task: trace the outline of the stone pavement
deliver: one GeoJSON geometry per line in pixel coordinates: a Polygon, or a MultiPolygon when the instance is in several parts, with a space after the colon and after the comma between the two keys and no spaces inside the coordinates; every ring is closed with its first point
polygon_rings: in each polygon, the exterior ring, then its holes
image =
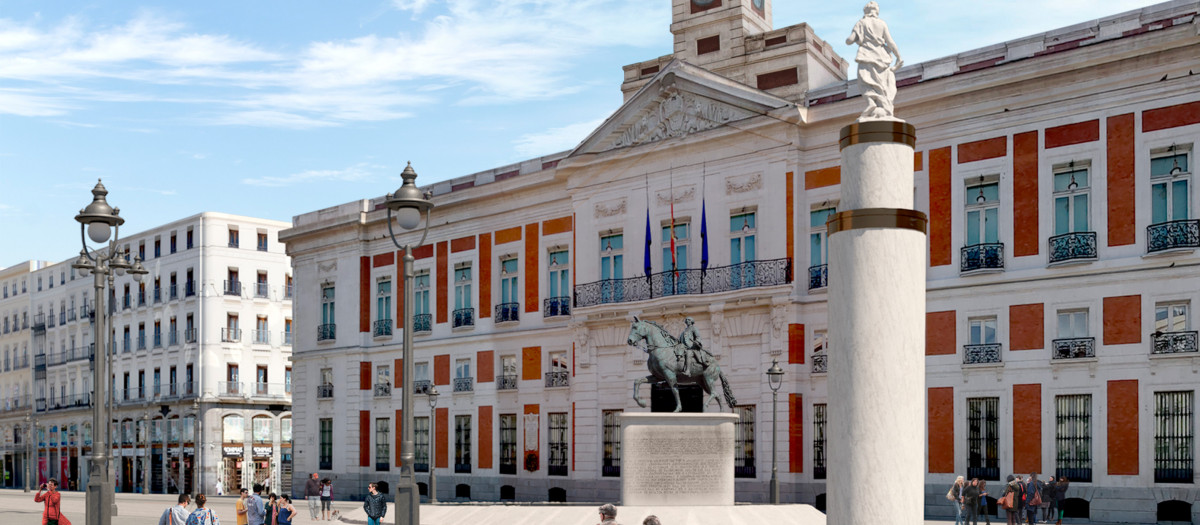
{"type": "MultiPolygon", "coordinates": [[[[177,501],[177,495],[116,494],[118,514],[113,520],[114,525],[156,525],[163,511],[177,501]]],[[[32,501],[36,492],[25,493],[21,490],[2,489],[0,493],[0,525],[41,525],[42,504],[32,501]]],[[[75,525],[86,525],[84,492],[63,492],[62,506],[65,516],[75,525]]],[[[223,525],[236,525],[235,503],[237,498],[233,496],[214,496],[209,499],[208,507],[214,510],[223,525]]],[[[338,522],[310,520],[306,501],[297,502],[298,518],[293,522],[297,525],[330,524],[344,525],[338,522]]],[[[362,502],[335,502],[333,507],[343,513],[361,508],[362,502]]]]}

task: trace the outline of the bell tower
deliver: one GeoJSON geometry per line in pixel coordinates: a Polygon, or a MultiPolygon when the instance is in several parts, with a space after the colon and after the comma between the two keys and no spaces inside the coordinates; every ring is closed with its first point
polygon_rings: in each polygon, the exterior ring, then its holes
{"type": "Polygon", "coordinates": [[[673,10],[671,30],[674,36],[674,57],[702,66],[745,55],[744,37],[772,30],[771,0],[673,0],[673,10]]]}

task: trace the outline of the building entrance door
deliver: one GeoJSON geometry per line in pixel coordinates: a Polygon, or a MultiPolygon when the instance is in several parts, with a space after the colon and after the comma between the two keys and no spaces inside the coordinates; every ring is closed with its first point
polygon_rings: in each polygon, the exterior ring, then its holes
{"type": "Polygon", "coordinates": [[[134,483],[133,458],[129,457],[123,457],[121,460],[121,483],[120,487],[121,492],[129,493],[133,492],[134,483]]]}
{"type": "Polygon", "coordinates": [[[163,472],[162,449],[151,449],[151,474],[152,478],[151,489],[153,493],[163,493],[163,472]]]}
{"type": "Polygon", "coordinates": [[[224,485],[227,494],[236,494],[238,489],[243,486],[241,473],[243,465],[243,458],[239,457],[224,457],[224,485]]]}

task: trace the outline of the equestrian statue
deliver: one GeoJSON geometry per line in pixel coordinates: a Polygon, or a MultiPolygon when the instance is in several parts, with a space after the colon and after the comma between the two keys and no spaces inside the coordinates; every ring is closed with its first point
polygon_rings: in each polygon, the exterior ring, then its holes
{"type": "Polygon", "coordinates": [[[635,315],[627,341],[629,345],[636,346],[643,341],[647,344],[643,350],[648,354],[647,363],[650,375],[635,379],[633,386],[633,397],[640,407],[646,407],[646,403],[638,395],[639,386],[645,383],[665,383],[671,388],[676,404],[674,412],[682,412],[682,405],[677,385],[688,385],[699,384],[708,396],[702,407],[715,400],[720,410],[721,402],[716,393],[716,383],[719,378],[727,405],[732,408],[736,403],[727,380],[711,352],[704,348],[691,317],[685,319],[686,328],[679,338],[675,338],[664,328],[653,322],[640,320],[635,315]]]}

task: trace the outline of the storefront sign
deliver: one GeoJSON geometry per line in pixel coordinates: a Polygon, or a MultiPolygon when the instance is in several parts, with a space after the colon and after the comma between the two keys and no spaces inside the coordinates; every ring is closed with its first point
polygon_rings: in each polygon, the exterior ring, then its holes
{"type": "Polygon", "coordinates": [[[192,447],[184,447],[183,450],[183,454],[188,455],[194,455],[194,448],[192,447]]]}
{"type": "Polygon", "coordinates": [[[227,446],[223,448],[223,452],[224,456],[229,457],[233,457],[242,456],[244,453],[244,447],[237,447],[227,446]]]}
{"type": "Polygon", "coordinates": [[[264,447],[256,446],[252,449],[254,457],[268,457],[272,456],[273,451],[272,447],[264,447]]]}

